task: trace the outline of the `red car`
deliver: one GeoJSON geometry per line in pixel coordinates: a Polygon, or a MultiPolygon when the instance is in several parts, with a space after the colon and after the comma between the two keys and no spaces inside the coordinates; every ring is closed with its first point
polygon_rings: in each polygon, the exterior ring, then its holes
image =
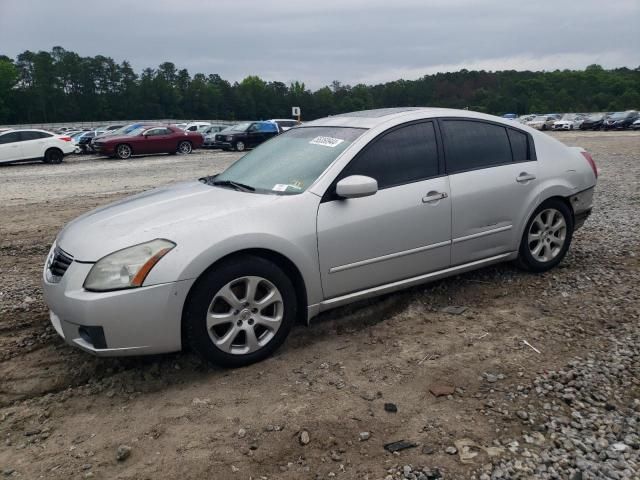
{"type": "Polygon", "coordinates": [[[174,153],[189,154],[194,148],[200,148],[203,142],[202,134],[195,132],[187,132],[173,126],[150,126],[146,125],[135,129],[125,135],[104,137],[99,139],[94,143],[94,147],[99,154],[126,159],[134,155],[165,153],[176,154],[174,153]]]}

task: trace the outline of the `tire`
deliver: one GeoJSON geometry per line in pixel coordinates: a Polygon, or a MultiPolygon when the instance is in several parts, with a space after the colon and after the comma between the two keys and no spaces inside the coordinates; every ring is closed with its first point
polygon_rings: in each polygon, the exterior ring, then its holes
{"type": "Polygon", "coordinates": [[[181,154],[186,155],[191,153],[193,149],[191,142],[187,141],[182,141],[178,144],[177,149],[177,153],[181,154]]]}
{"type": "Polygon", "coordinates": [[[132,155],[132,150],[130,146],[126,144],[120,144],[118,145],[117,145],[115,150],[116,154],[116,157],[120,159],[129,159],[132,155]]]}
{"type": "Polygon", "coordinates": [[[244,143],[245,142],[239,141],[235,143],[234,148],[236,151],[241,152],[245,150],[246,147],[244,143]]]}
{"type": "Polygon", "coordinates": [[[560,263],[568,251],[572,238],[574,227],[573,215],[569,207],[562,201],[558,199],[549,199],[541,204],[534,212],[529,220],[523,233],[519,250],[519,255],[516,262],[519,267],[529,271],[538,273],[548,271],[560,263]]]}
{"type": "Polygon", "coordinates": [[[182,321],[187,345],[206,360],[223,367],[241,367],[263,360],[276,351],[286,338],[295,322],[297,311],[296,293],[291,280],[277,265],[261,257],[248,255],[225,261],[204,273],[193,287],[185,304],[182,321]],[[261,307],[258,302],[263,302],[269,298],[261,307]]]}
{"type": "Polygon", "coordinates": [[[63,161],[64,155],[62,151],[56,148],[49,148],[45,153],[43,158],[43,162],[49,164],[58,164],[63,161]]]}

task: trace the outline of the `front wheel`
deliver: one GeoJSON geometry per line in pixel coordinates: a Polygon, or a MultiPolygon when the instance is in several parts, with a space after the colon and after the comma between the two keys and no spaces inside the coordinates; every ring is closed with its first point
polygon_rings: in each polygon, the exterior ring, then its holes
{"type": "Polygon", "coordinates": [[[236,151],[240,152],[244,151],[246,147],[244,143],[240,141],[239,141],[237,142],[236,142],[234,147],[236,151]]]}
{"type": "Polygon", "coordinates": [[[120,159],[126,159],[130,158],[132,154],[132,150],[130,146],[126,144],[121,144],[117,146],[116,151],[116,156],[120,159]]]}
{"type": "Polygon", "coordinates": [[[560,263],[566,254],[571,243],[574,225],[572,213],[565,203],[557,199],[551,199],[544,202],[535,210],[528,222],[521,241],[517,263],[522,268],[534,272],[544,272],[554,267],[560,263]]]}
{"type": "Polygon", "coordinates": [[[189,295],[183,315],[183,322],[186,340],[193,350],[209,361],[224,367],[240,367],[262,360],[272,354],[284,341],[295,322],[296,312],[296,294],[291,280],[277,265],[263,258],[249,255],[223,262],[207,272],[200,278],[189,295]]]}
{"type": "Polygon", "coordinates": [[[178,144],[177,151],[180,154],[190,154],[192,151],[192,144],[188,141],[183,141],[178,144]]]}

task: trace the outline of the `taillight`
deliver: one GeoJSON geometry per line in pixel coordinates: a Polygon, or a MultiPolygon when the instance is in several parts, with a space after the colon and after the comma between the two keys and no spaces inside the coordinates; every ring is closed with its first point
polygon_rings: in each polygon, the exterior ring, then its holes
{"type": "Polygon", "coordinates": [[[588,162],[592,169],[596,178],[598,177],[598,171],[595,162],[592,157],[588,152],[584,151],[580,152],[588,162]]]}
{"type": "Polygon", "coordinates": [[[73,141],[72,140],[71,137],[66,136],[62,136],[58,138],[62,140],[64,141],[69,142],[73,141]]]}

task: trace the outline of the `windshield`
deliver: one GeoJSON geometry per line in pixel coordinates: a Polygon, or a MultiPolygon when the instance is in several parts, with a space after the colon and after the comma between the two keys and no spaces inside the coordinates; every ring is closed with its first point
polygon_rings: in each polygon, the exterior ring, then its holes
{"type": "Polygon", "coordinates": [[[257,193],[298,194],[306,190],[335,159],[365,131],[364,129],[339,127],[304,127],[292,129],[266,142],[243,157],[214,179],[213,182],[233,182],[254,188],[257,193]]]}
{"type": "Polygon", "coordinates": [[[620,119],[624,119],[626,116],[627,115],[626,112],[616,112],[612,114],[611,113],[610,118],[616,120],[620,119]]]}
{"type": "Polygon", "coordinates": [[[125,133],[125,135],[130,136],[135,136],[140,134],[144,131],[150,127],[139,126],[125,133]]]}
{"type": "Polygon", "coordinates": [[[251,124],[252,123],[242,123],[231,127],[231,130],[236,131],[245,131],[248,129],[251,124]]]}
{"type": "Polygon", "coordinates": [[[562,120],[570,121],[574,120],[578,118],[578,115],[570,113],[568,114],[564,114],[561,119],[562,120]]]}
{"type": "Polygon", "coordinates": [[[532,121],[535,122],[545,122],[547,121],[547,117],[545,116],[535,116],[532,121]]]}

